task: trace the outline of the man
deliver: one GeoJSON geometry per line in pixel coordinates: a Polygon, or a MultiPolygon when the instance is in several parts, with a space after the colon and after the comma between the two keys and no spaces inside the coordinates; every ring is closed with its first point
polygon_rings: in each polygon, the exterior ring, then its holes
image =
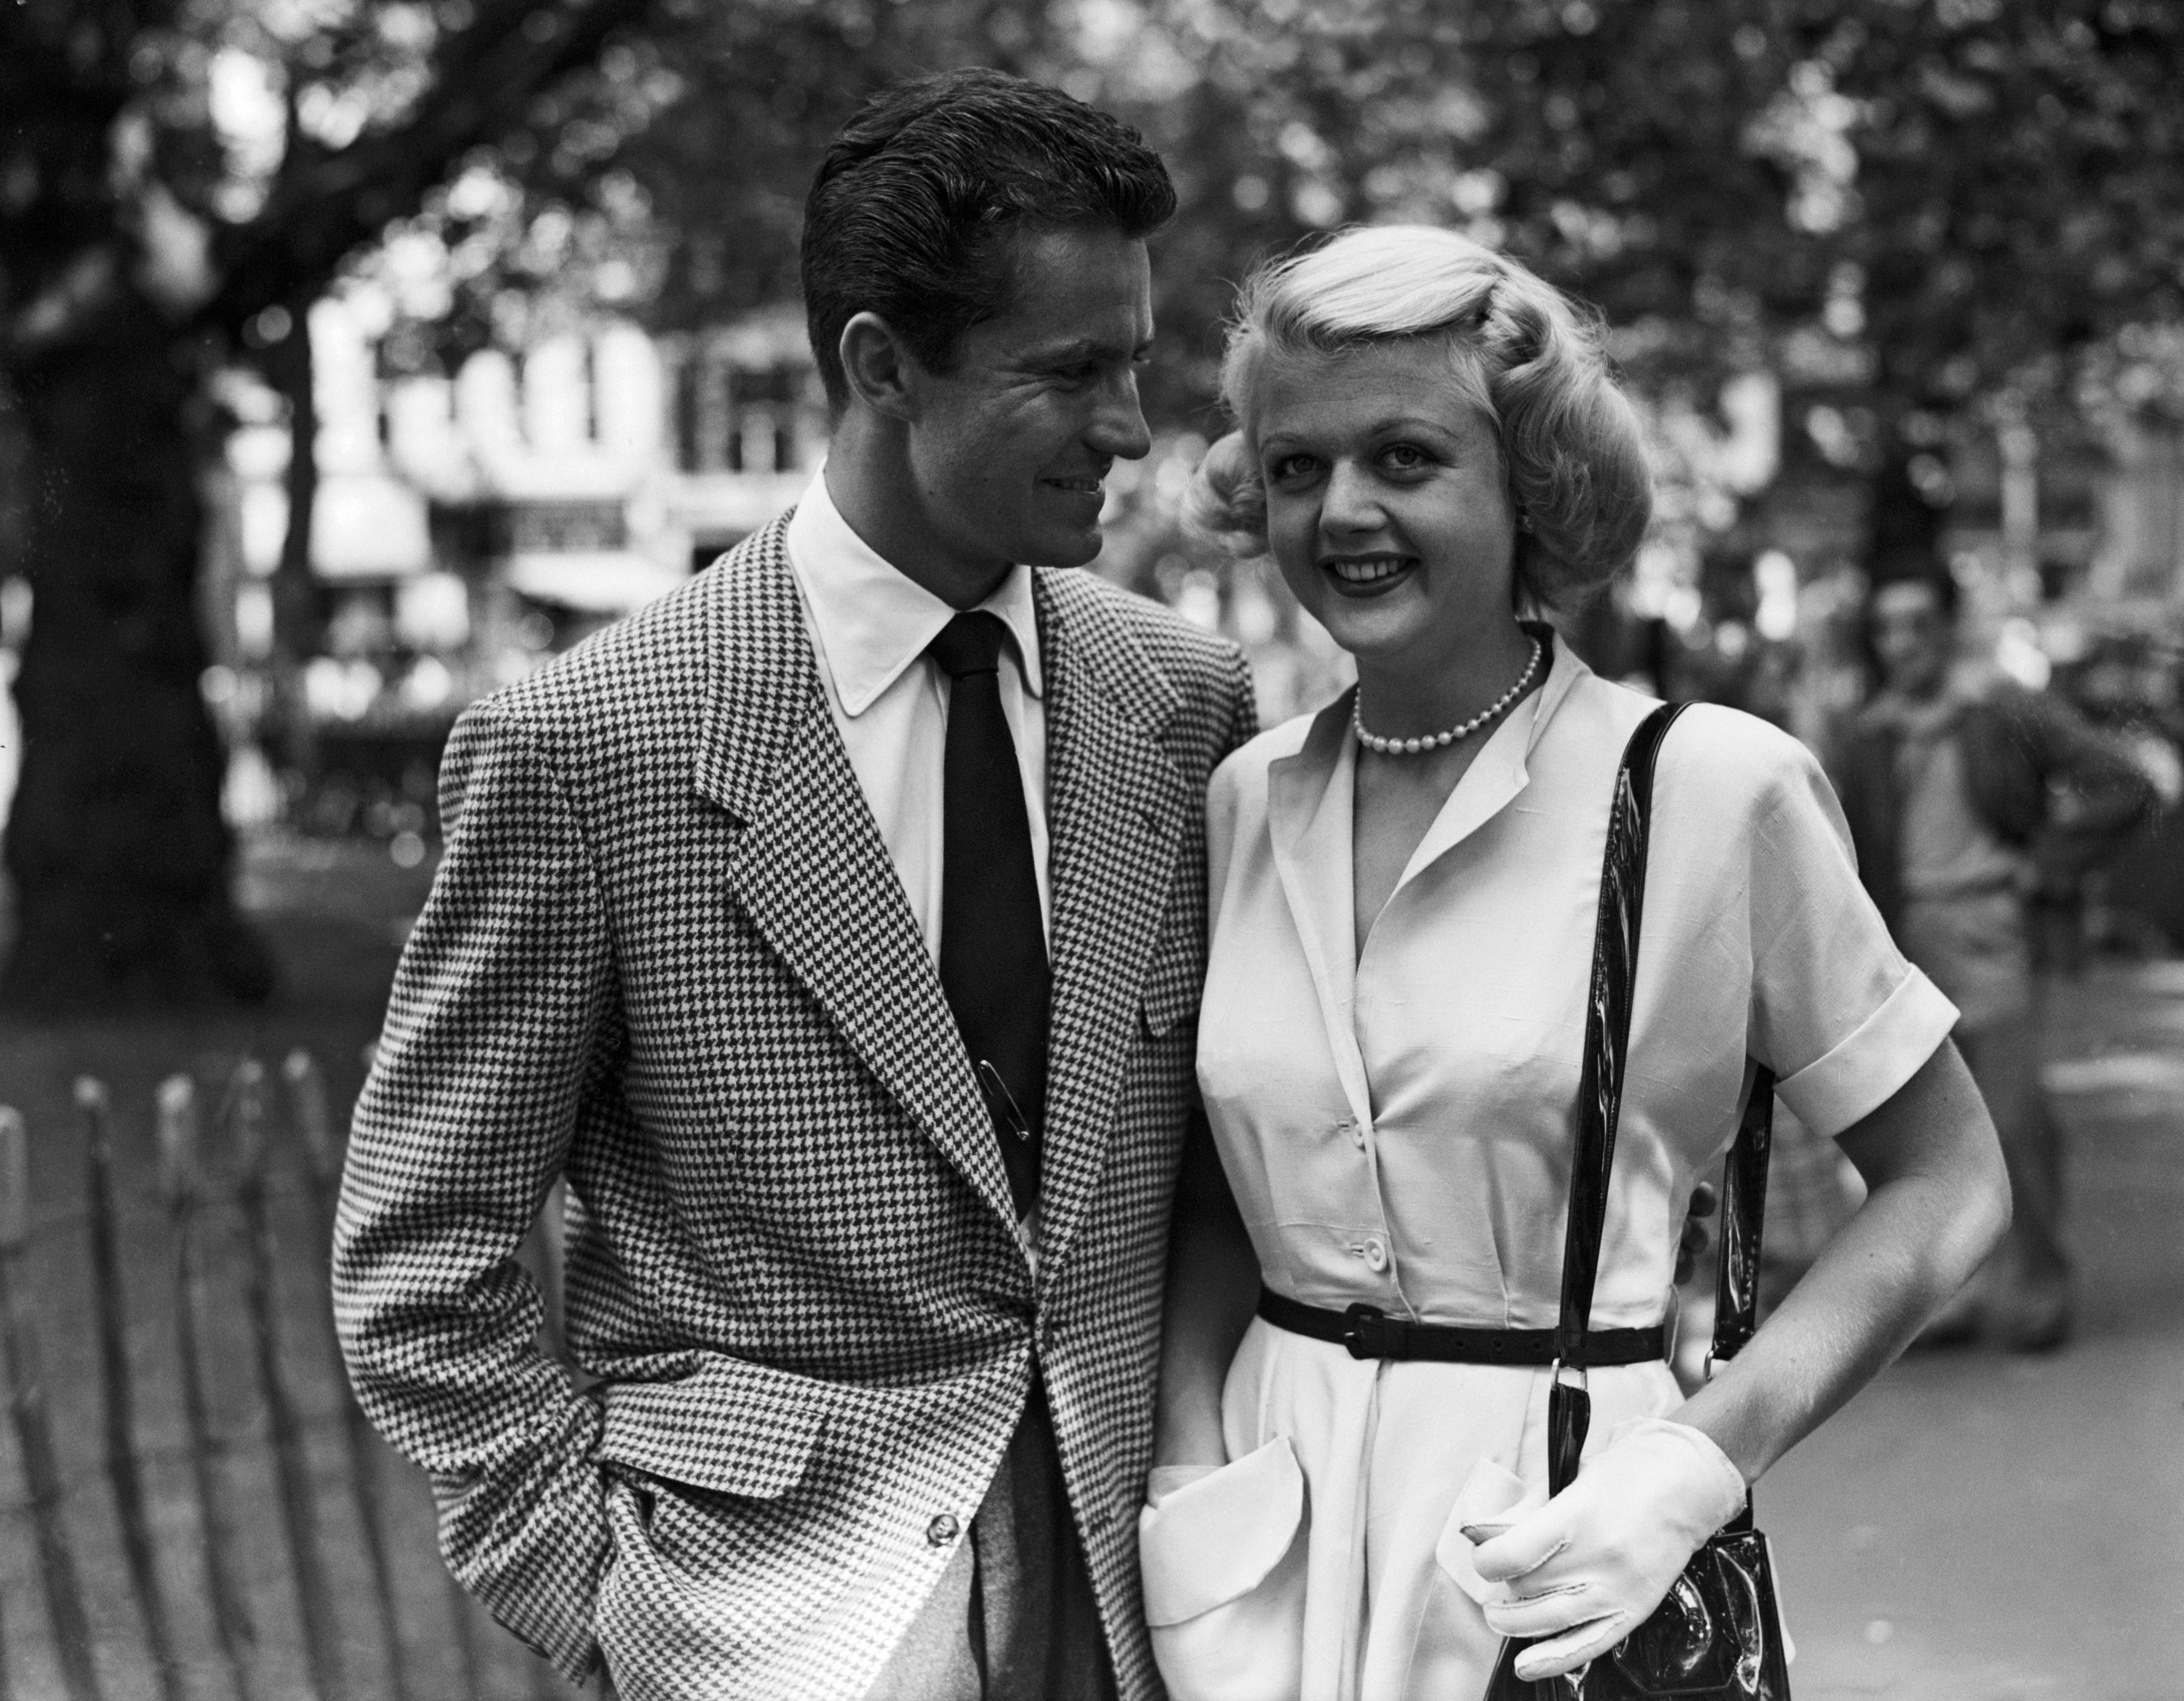
{"type": "Polygon", "coordinates": [[[898,86],[866,105],[828,150],[808,202],[802,260],[812,343],[835,415],[831,454],[800,504],[684,588],[461,719],[443,762],[447,854],[395,983],[384,1041],[357,1112],[336,1242],[336,1306],[358,1395],[393,1442],[432,1473],[448,1564],[501,1620],[577,1680],[602,1653],[624,1701],[697,1697],[1082,1698],[1156,1695],[1134,1570],[1170,1197],[1194,1098],[1192,1037],[1205,942],[1202,792],[1211,768],[1253,727],[1246,670],[1234,649],[1072,568],[1097,553],[1104,474],[1149,447],[1134,376],[1152,333],[1145,240],[1174,207],[1165,170],[1131,131],[1050,89],[967,71],[898,86]],[[540,1303],[514,1255],[555,1176],[567,1176],[566,1335],[593,1384],[581,1393],[533,1346],[540,1303]]]}
{"type": "Polygon", "coordinates": [[[1957,586],[1946,574],[1881,581],[1872,594],[1869,629],[1885,687],[1854,720],[1839,753],[1839,781],[1864,879],[1904,952],[1940,986],[1963,1013],[1954,1036],[1982,1090],[2004,1145],[2015,1205],[2010,1234],[1982,1280],[1928,1331],[1930,1342],[1970,1339],[1986,1323],[2013,1349],[2039,1352],[2062,1345],[2070,1331],[2071,1266],[2063,1234],[2063,1158],[2059,1132],[2040,1090],[2038,1020],[2029,907],[2073,898],[2086,868],[2148,805],[2151,788],[2128,759],[2112,750],[2061,700],[1996,680],[1970,687],[1953,677],[1957,586]]]}

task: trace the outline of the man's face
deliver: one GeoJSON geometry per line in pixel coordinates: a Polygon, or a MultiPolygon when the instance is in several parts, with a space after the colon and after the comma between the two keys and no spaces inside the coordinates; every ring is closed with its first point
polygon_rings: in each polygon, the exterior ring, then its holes
{"type": "Polygon", "coordinates": [[[1873,642],[1888,687],[1908,697],[1929,697],[1938,692],[1946,681],[1951,649],[1949,622],[1935,588],[1922,583],[1898,583],[1882,586],[1875,594],[1870,613],[1873,642]]]}
{"type": "Polygon", "coordinates": [[[916,373],[908,441],[911,471],[935,553],[962,570],[967,585],[989,581],[1006,564],[1080,566],[1099,553],[1104,477],[1115,459],[1141,459],[1150,447],[1136,382],[1153,334],[1149,265],[1145,245],[1111,228],[1074,227],[1027,232],[1013,239],[1011,295],[1005,311],[966,332],[948,374],[916,373]]]}

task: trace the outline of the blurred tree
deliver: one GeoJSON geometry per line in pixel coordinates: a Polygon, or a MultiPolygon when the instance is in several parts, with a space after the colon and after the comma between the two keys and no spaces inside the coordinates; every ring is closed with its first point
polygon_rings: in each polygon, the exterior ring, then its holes
{"type": "Polygon", "coordinates": [[[1943,445],[1953,415],[2002,396],[2014,407],[2053,392],[2069,365],[2062,359],[2141,320],[2176,322],[2184,304],[2184,17],[2168,0],[1936,0],[1919,6],[1797,0],[1784,22],[1799,52],[1796,86],[1833,108],[1841,137],[1855,156],[1837,216],[1817,221],[1830,264],[1830,312],[1842,333],[1871,352],[1849,451],[1869,481],[1869,564],[1878,571],[1932,566],[1950,491],[1943,445]]]}
{"type": "MultiPolygon", "coordinates": [[[[454,362],[488,339],[520,345],[535,314],[607,307],[661,329],[701,327],[794,297],[800,201],[824,140],[872,87],[906,71],[979,62],[1042,75],[1132,118],[1170,160],[1184,205],[1156,260],[1163,340],[1146,397],[1162,424],[1206,423],[1233,285],[1264,253],[1351,220],[1410,218],[1471,230],[1602,306],[1624,367],[1642,387],[1703,411],[1730,375],[1769,368],[1831,387],[1800,434],[1869,489],[1874,560],[1934,553],[1949,416],[2064,370],[2053,357],[2126,321],[2174,318],[2184,226],[2175,165],[2184,117],[2179,19],[2164,0],[412,0],[286,13],[242,0],[29,0],[0,14],[0,377],[14,392],[37,492],[23,520],[37,614],[19,694],[33,743],[7,846],[24,926],[3,987],[16,998],[262,987],[263,957],[228,905],[216,743],[197,695],[195,471],[217,430],[204,379],[218,362],[251,353],[296,395],[309,379],[296,326],[336,270],[370,247],[401,313],[382,353],[395,366],[454,362]],[[270,131],[222,114],[254,103],[274,108],[270,131]]],[[[296,625],[301,547],[288,551],[283,629],[296,625]]]]}
{"type": "Polygon", "coordinates": [[[413,208],[465,152],[518,127],[534,99],[644,12],[647,0],[465,0],[276,8],[238,0],[20,0],[0,8],[0,372],[22,426],[26,478],[7,498],[21,510],[35,615],[16,689],[28,746],[5,844],[19,910],[16,942],[0,991],[13,1003],[43,1009],[114,999],[256,998],[270,987],[270,964],[229,892],[231,845],[219,810],[223,755],[198,691],[204,655],[193,602],[203,519],[197,481],[220,436],[207,380],[222,359],[301,336],[303,313],[347,257],[413,208]]]}
{"type": "Polygon", "coordinates": [[[1013,0],[754,0],[732,8],[666,0],[652,24],[626,36],[536,108],[531,124],[493,148],[474,151],[461,174],[400,227],[400,276],[382,267],[398,315],[382,355],[395,370],[449,369],[488,342],[520,347],[542,320],[608,312],[631,316],[654,331],[701,331],[798,299],[798,239],[809,180],[828,140],[868,95],[897,77],[975,64],[1048,75],[1069,63],[1056,8],[1013,0]]]}
{"type": "Polygon", "coordinates": [[[1219,325],[1235,281],[1263,253],[1348,221],[1403,218],[1469,230],[1603,308],[1624,370],[1643,388],[1713,407],[1724,376],[1764,368],[1829,392],[1812,431],[1822,459],[1865,485],[1869,564],[1933,560],[1949,489],[1942,453],[1953,414],[2058,381],[2067,353],[2132,321],[2176,320],[2184,268],[2184,15],[2164,0],[1482,0],[1456,8],[1412,0],[1195,0],[1188,6],[1078,0],[1075,44],[1099,97],[1137,118],[1175,164],[1185,207],[1162,264],[1163,325],[1185,345],[1162,364],[1167,410],[1202,407],[1212,392],[1219,325]]]}
{"type": "Polygon", "coordinates": [[[1457,228],[1512,253],[1602,308],[1615,329],[1618,356],[1648,387],[1687,387],[1709,401],[1722,376],[1764,364],[1766,324],[1810,314],[1825,277],[1824,257],[1784,214],[1797,183],[1795,166],[1752,140],[1753,123],[1782,90],[1792,61],[1786,43],[1752,24],[1755,5],[1479,0],[1459,8],[1403,0],[1334,4],[1299,0],[1137,8],[1121,0],[1078,10],[1107,20],[1078,42],[1102,99],[1139,121],[1176,170],[1184,207],[1161,263],[1165,326],[1191,346],[1166,372],[1171,407],[1202,406],[1211,397],[1220,327],[1237,281],[1262,256],[1348,222],[1405,220],[1457,228]]]}

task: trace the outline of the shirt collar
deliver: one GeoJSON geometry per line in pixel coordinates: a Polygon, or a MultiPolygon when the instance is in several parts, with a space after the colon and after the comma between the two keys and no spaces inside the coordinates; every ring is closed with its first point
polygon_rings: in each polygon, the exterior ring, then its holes
{"type": "Polygon", "coordinates": [[[1546,622],[1526,621],[1527,628],[1540,637],[1551,664],[1547,679],[1539,689],[1518,705],[1518,713],[1529,704],[1532,719],[1522,741],[1527,758],[1538,743],[1553,716],[1582,679],[1591,675],[1593,670],[1546,622]]]}
{"type": "MultiPolygon", "coordinates": [[[[822,464],[800,499],[786,530],[787,550],[843,711],[853,719],[868,709],[925,650],[957,611],[885,560],[855,531],[830,498],[822,464]]],[[[1013,566],[994,592],[978,607],[998,615],[1013,636],[1023,687],[1033,698],[1044,697],[1044,681],[1030,569],[1022,564],[1013,566]]]]}

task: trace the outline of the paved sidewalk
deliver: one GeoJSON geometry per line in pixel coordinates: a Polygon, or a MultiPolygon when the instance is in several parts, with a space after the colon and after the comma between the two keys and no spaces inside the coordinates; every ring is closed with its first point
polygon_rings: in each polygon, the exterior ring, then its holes
{"type": "Polygon", "coordinates": [[[2184,1697],[2184,962],[2098,969],[2053,1000],[2047,1079],[2071,1138],[2072,1235],[2082,1262],[2079,1331],[2069,1348],[2048,1358],[2014,1358],[1991,1350],[1919,1355],[1900,1363],[1761,1483],[1758,1512],[1774,1542],[1798,1658],[1791,1675],[1797,1701],[2178,1701],[2184,1697]]]}

